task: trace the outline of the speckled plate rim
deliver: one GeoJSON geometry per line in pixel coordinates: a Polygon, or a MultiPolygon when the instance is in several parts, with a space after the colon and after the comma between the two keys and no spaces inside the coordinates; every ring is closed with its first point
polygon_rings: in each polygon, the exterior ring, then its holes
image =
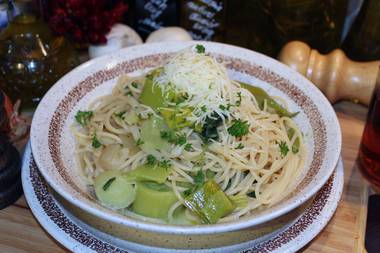
{"type": "MultiPolygon", "coordinates": [[[[173,52],[199,42],[161,43],[149,44],[127,48],[110,55],[98,58],[83,64],[57,82],[44,97],[35,113],[31,130],[32,149],[37,163],[44,177],[48,182],[59,194],[72,203],[85,210],[104,219],[141,229],[158,232],[191,234],[214,233],[236,230],[266,222],[279,216],[295,208],[307,200],[317,192],[327,180],[333,171],[338,161],[341,147],[341,131],[336,115],[328,101],[319,90],[301,75],[275,60],[250,50],[219,43],[202,42],[210,52],[216,53],[230,61],[233,68],[243,71],[258,71],[257,75],[270,75],[268,82],[273,84],[279,82],[285,85],[281,91],[286,92],[286,87],[299,89],[293,97],[301,96],[301,100],[312,105],[305,106],[306,110],[311,110],[311,114],[317,113],[318,117],[310,117],[317,122],[318,130],[314,130],[313,134],[320,135],[325,134],[326,138],[318,141],[326,142],[323,148],[313,155],[313,162],[318,159],[317,172],[313,172],[316,166],[309,170],[305,186],[297,196],[293,195],[270,208],[270,212],[256,213],[254,217],[241,219],[235,222],[191,227],[181,226],[166,226],[135,220],[131,218],[117,214],[101,206],[88,198],[76,187],[69,187],[70,180],[64,179],[64,176],[58,174],[56,165],[60,163],[60,145],[51,145],[50,139],[59,138],[60,132],[56,130],[60,128],[58,121],[66,117],[64,112],[76,98],[72,98],[77,92],[82,93],[87,89],[93,89],[97,82],[102,82],[115,72],[127,69],[131,71],[145,67],[144,61],[152,55],[157,56],[173,52]],[[61,94],[68,94],[72,94],[66,96],[64,104],[60,99],[61,94]],[[78,82],[88,85],[77,85],[78,82]],[[243,65],[246,69],[240,69],[243,65]],[[84,76],[81,80],[79,76],[84,76]]],[[[149,64],[153,64],[151,59],[149,64]]]]}
{"type": "Polygon", "coordinates": [[[115,252],[122,253],[138,251],[142,252],[181,253],[197,252],[201,253],[220,252],[239,252],[249,253],[270,252],[274,253],[287,252],[295,252],[303,247],[322,231],[334,214],[342,194],[344,182],[344,171],[342,159],[340,159],[334,172],[328,181],[317,194],[311,206],[287,228],[279,233],[258,243],[248,242],[243,244],[215,249],[199,250],[182,250],[164,249],[135,244],[126,242],[126,245],[130,244],[134,251],[129,251],[126,249],[115,246],[112,241],[119,240],[110,236],[106,236],[109,240],[102,239],[105,235],[99,236],[102,232],[98,234],[93,232],[97,230],[91,229],[92,233],[69,217],[56,201],[48,189],[36,165],[32,161],[32,154],[29,142],[24,153],[22,171],[22,181],[25,197],[32,212],[35,217],[44,229],[56,240],[68,249],[74,252],[115,252]]]}

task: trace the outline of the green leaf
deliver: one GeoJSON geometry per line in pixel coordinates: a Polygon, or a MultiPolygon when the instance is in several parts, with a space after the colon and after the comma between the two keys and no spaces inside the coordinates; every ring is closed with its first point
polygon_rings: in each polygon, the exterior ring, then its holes
{"type": "Polygon", "coordinates": [[[137,146],[141,146],[140,145],[144,144],[144,141],[143,141],[139,138],[136,143],[137,146]]]}
{"type": "Polygon", "coordinates": [[[236,137],[240,137],[247,134],[249,131],[249,125],[248,121],[243,121],[239,119],[234,119],[231,126],[227,129],[229,134],[236,137]]]}
{"type": "Polygon", "coordinates": [[[235,105],[238,106],[242,105],[241,104],[242,99],[241,92],[237,92],[238,100],[235,105]]]}
{"type": "Polygon", "coordinates": [[[95,134],[92,139],[92,147],[96,148],[96,149],[102,146],[102,145],[98,139],[97,138],[96,134],[95,134]]]}
{"type": "Polygon", "coordinates": [[[137,89],[138,87],[138,83],[134,82],[132,82],[131,85],[135,88],[137,89]]]}
{"type": "Polygon", "coordinates": [[[103,186],[103,190],[106,191],[114,181],[115,181],[116,177],[113,177],[109,179],[103,186]]]}
{"type": "Polygon", "coordinates": [[[125,118],[124,114],[127,112],[123,111],[122,112],[116,113],[115,112],[115,117],[120,118],[118,119],[124,120],[125,118]]]}
{"type": "Polygon", "coordinates": [[[159,162],[159,166],[166,169],[170,168],[171,166],[170,160],[163,160],[159,162]]]}
{"type": "Polygon", "coordinates": [[[193,144],[187,143],[184,148],[184,150],[189,151],[193,150],[192,149],[192,145],[193,144]]]}
{"type": "Polygon", "coordinates": [[[83,127],[86,126],[89,121],[93,115],[93,112],[91,111],[81,111],[79,110],[75,116],[76,121],[83,127]]]}
{"type": "Polygon", "coordinates": [[[282,142],[278,144],[280,149],[281,155],[283,157],[285,157],[287,154],[289,150],[288,146],[287,146],[286,142],[282,141],[280,141],[282,142]]]}
{"type": "Polygon", "coordinates": [[[238,146],[235,147],[235,149],[243,149],[244,147],[245,146],[241,143],[239,143],[238,146]]]}
{"type": "Polygon", "coordinates": [[[193,177],[194,183],[196,185],[203,185],[203,184],[205,181],[205,176],[202,170],[198,170],[197,174],[193,177]]]}
{"type": "Polygon", "coordinates": [[[150,154],[147,156],[147,164],[150,165],[154,165],[158,162],[157,161],[156,157],[150,154]]]}
{"type": "Polygon", "coordinates": [[[205,47],[203,45],[197,44],[195,48],[196,48],[198,54],[199,53],[205,53],[205,47]]]}

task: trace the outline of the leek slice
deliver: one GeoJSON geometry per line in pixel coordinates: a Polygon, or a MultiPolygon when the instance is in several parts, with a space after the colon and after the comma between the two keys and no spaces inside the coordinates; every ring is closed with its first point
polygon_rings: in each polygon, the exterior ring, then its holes
{"type": "Polygon", "coordinates": [[[133,184],[123,177],[119,171],[110,170],[102,173],[98,176],[95,179],[94,185],[95,193],[97,197],[101,203],[112,208],[119,209],[128,207],[131,203],[135,200],[136,190],[133,184]]]}
{"type": "Polygon", "coordinates": [[[232,212],[235,208],[235,206],[225,193],[221,190],[218,184],[212,180],[209,180],[195,191],[191,194],[185,198],[184,202],[185,206],[201,219],[203,223],[212,224],[217,222],[221,218],[227,215],[232,212]]]}
{"type": "Polygon", "coordinates": [[[136,213],[144,216],[166,220],[168,216],[168,212],[170,208],[177,200],[175,193],[168,187],[166,185],[153,183],[154,182],[137,182],[136,198],[132,206],[132,210],[136,213]]]}

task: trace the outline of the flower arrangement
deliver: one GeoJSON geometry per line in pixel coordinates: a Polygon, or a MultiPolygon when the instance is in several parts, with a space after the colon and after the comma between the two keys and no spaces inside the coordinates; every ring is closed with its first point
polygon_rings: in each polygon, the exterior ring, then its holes
{"type": "Polygon", "coordinates": [[[79,44],[102,44],[107,42],[106,35],[115,23],[121,20],[123,14],[127,11],[128,7],[122,0],[111,1],[107,0],[49,0],[50,14],[48,20],[49,25],[53,32],[59,35],[66,35],[75,42],[79,44]]]}

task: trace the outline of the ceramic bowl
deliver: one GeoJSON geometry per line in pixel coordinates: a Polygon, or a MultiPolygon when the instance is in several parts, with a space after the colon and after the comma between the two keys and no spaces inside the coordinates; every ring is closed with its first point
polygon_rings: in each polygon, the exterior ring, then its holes
{"type": "Polygon", "coordinates": [[[298,73],[279,62],[263,55],[249,50],[225,44],[209,42],[196,42],[178,42],[156,43],[135,46],[86,62],[63,77],[49,90],[40,103],[34,115],[31,130],[31,140],[32,150],[38,166],[46,180],[57,193],[73,205],[100,219],[132,228],[136,231],[148,231],[154,233],[189,235],[206,235],[222,233],[240,230],[259,225],[281,216],[296,208],[309,199],[324,185],[336,166],[341,151],[341,132],[335,112],[326,98],[312,83],[298,73]],[[161,225],[142,221],[121,215],[98,204],[88,191],[86,186],[79,176],[79,170],[74,157],[74,139],[69,128],[73,122],[75,113],[79,110],[85,110],[87,106],[94,98],[110,93],[118,77],[123,74],[137,72],[158,66],[161,62],[180,50],[198,43],[203,44],[208,52],[224,63],[231,78],[264,88],[269,94],[285,98],[291,111],[297,111],[301,112],[293,119],[304,134],[308,153],[301,177],[295,180],[292,192],[282,200],[271,207],[258,210],[250,216],[231,222],[221,224],[188,226],[161,225]]]}

